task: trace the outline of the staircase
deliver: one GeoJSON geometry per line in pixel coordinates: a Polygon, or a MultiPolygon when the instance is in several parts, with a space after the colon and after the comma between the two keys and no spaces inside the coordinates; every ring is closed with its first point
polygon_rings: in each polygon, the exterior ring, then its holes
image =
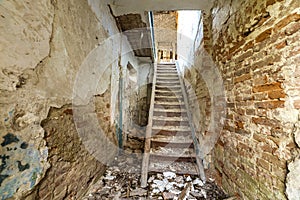
{"type": "Polygon", "coordinates": [[[191,116],[188,109],[187,99],[182,80],[178,75],[176,65],[171,63],[167,64],[159,64],[155,65],[150,109],[149,114],[149,119],[146,133],[144,157],[143,158],[141,180],[141,187],[147,187],[147,181],[148,173],[160,173],[168,171],[176,172],[176,174],[195,175],[199,175],[205,183],[205,177],[202,162],[199,156],[199,151],[198,142],[196,139],[191,121],[191,116]]]}

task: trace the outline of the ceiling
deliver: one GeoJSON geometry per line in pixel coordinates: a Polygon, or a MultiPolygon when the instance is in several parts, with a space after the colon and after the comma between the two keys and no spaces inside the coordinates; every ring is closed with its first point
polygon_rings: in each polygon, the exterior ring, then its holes
{"type": "Polygon", "coordinates": [[[115,16],[116,21],[118,25],[121,29],[124,34],[125,35],[126,35],[129,42],[134,52],[135,56],[142,57],[150,57],[152,56],[151,52],[151,38],[150,31],[147,27],[149,26],[144,22],[143,23],[142,18],[140,14],[126,14],[119,16],[115,16]]]}
{"type": "Polygon", "coordinates": [[[178,10],[209,10],[213,4],[213,0],[174,0],[170,1],[164,0],[142,0],[144,1],[136,0],[107,0],[112,12],[121,31],[127,36],[128,40],[134,51],[134,54],[139,57],[152,57],[151,44],[151,37],[150,33],[149,24],[148,11],[155,11],[178,10]]]}

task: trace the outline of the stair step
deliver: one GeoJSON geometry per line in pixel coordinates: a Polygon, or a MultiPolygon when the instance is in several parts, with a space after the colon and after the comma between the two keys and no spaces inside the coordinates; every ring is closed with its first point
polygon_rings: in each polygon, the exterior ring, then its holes
{"type": "Polygon", "coordinates": [[[152,129],[153,136],[154,135],[161,135],[176,136],[186,136],[186,137],[191,135],[191,132],[189,131],[178,131],[166,130],[152,129]]]}
{"type": "Polygon", "coordinates": [[[164,74],[160,73],[156,75],[156,77],[163,78],[179,78],[177,72],[176,74],[174,73],[170,73],[172,74],[168,73],[166,73],[164,74]]]}
{"type": "Polygon", "coordinates": [[[177,88],[177,90],[181,90],[181,86],[179,85],[166,86],[160,85],[156,85],[155,89],[156,88],[161,89],[176,90],[177,88]]]}
{"type": "Polygon", "coordinates": [[[196,157],[196,156],[193,149],[189,148],[170,148],[166,146],[167,147],[160,147],[152,148],[150,152],[150,158],[157,160],[170,160],[179,162],[182,161],[194,161],[196,157]]]}
{"type": "Polygon", "coordinates": [[[169,109],[177,109],[184,110],[182,109],[186,110],[184,105],[179,105],[181,104],[175,105],[170,105],[164,104],[166,105],[158,104],[154,103],[154,108],[169,109]]]}
{"type": "Polygon", "coordinates": [[[175,96],[169,96],[159,95],[155,95],[155,98],[164,98],[168,100],[169,99],[174,99],[183,100],[183,97],[180,96],[180,97],[173,95],[175,96]]]}
{"type": "Polygon", "coordinates": [[[157,116],[153,116],[152,120],[153,118],[153,120],[157,120],[172,121],[188,121],[188,118],[182,117],[171,117],[157,116]]]}
{"type": "Polygon", "coordinates": [[[167,92],[177,93],[181,93],[182,95],[182,93],[181,89],[175,89],[161,88],[156,88],[155,91],[158,92],[162,92],[162,93],[164,92],[169,93],[167,92]]]}
{"type": "Polygon", "coordinates": [[[169,74],[174,74],[178,75],[177,70],[175,69],[157,69],[157,73],[162,74],[160,73],[169,74]]]}
{"type": "Polygon", "coordinates": [[[179,85],[180,81],[179,83],[179,78],[178,80],[168,79],[170,80],[161,79],[157,79],[156,83],[162,84],[166,83],[170,83],[177,84],[179,85]]]}
{"type": "Polygon", "coordinates": [[[156,83],[158,87],[165,87],[174,86],[178,86],[179,87],[180,86],[179,83],[174,83],[168,82],[162,83],[164,82],[158,82],[156,83]]]}
{"type": "Polygon", "coordinates": [[[184,104],[179,102],[169,102],[159,101],[155,101],[154,104],[159,105],[173,105],[184,106],[184,104]]]}
{"type": "Polygon", "coordinates": [[[179,81],[179,78],[177,77],[161,77],[159,76],[158,75],[157,80],[168,81],[179,81]]]}
{"type": "Polygon", "coordinates": [[[188,126],[189,124],[189,122],[187,121],[176,121],[160,120],[153,120],[153,125],[156,126],[188,126]]]}
{"type": "Polygon", "coordinates": [[[171,109],[165,108],[160,108],[162,107],[156,108],[158,107],[155,108],[154,106],[154,111],[157,112],[168,112],[181,113],[186,112],[186,109],[182,108],[178,108],[180,109],[176,108],[171,109]]]}
{"type": "Polygon", "coordinates": [[[172,76],[176,77],[174,76],[178,77],[178,75],[177,71],[157,71],[157,77],[164,76],[162,77],[168,76],[169,77],[171,76],[174,77],[172,76]]]}
{"type": "MultiPolygon", "coordinates": [[[[154,130],[154,133],[155,133],[155,130],[158,131],[164,130],[169,131],[186,131],[190,132],[191,131],[189,126],[154,126],[153,125],[152,130],[154,130]]],[[[156,134],[152,134],[153,135],[154,135],[156,134]]]]}
{"type": "Polygon", "coordinates": [[[197,167],[195,163],[185,162],[178,162],[162,161],[156,162],[155,160],[151,160],[149,165],[149,169],[148,170],[150,174],[153,173],[161,173],[169,171],[171,171],[177,174],[178,175],[191,175],[196,176],[198,175],[197,171],[197,167]]]}
{"type": "Polygon", "coordinates": [[[187,117],[187,113],[185,112],[175,112],[167,110],[162,110],[164,111],[154,111],[153,115],[155,116],[159,116],[174,117],[187,117]]]}
{"type": "Polygon", "coordinates": [[[181,98],[173,98],[159,97],[155,97],[155,102],[159,102],[170,103],[182,103],[183,101],[183,99],[181,98]]]}
{"type": "Polygon", "coordinates": [[[182,97],[183,95],[181,91],[179,92],[173,92],[169,91],[163,92],[159,91],[155,91],[155,95],[160,96],[167,96],[168,97],[173,96],[178,97],[176,96],[182,97]]]}
{"type": "Polygon", "coordinates": [[[175,146],[175,148],[190,148],[192,146],[193,142],[193,139],[192,141],[191,136],[177,136],[159,135],[154,135],[151,139],[152,143],[159,143],[166,144],[163,146],[167,146],[170,147],[170,145],[174,144],[175,146]],[[181,145],[181,147],[177,146],[180,145],[181,145]]]}

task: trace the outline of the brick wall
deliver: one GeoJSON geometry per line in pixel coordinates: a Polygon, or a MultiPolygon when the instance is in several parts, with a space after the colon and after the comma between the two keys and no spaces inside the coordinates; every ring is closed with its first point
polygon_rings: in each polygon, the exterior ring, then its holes
{"type": "MultiPolygon", "coordinates": [[[[299,69],[300,13],[296,9],[299,5],[299,1],[248,1],[236,5],[232,4],[226,16],[228,20],[217,30],[213,28],[213,41],[212,52],[213,58],[222,72],[227,98],[227,117],[222,134],[214,150],[214,164],[221,177],[221,185],[232,194],[236,193],[244,199],[286,199],[285,192],[285,180],[287,172],[287,164],[293,160],[299,152],[294,141],[293,129],[298,120],[298,110],[296,97],[299,93],[299,86],[296,80],[299,69]]],[[[224,16],[224,12],[214,12],[212,24],[224,16]]]]}
{"type": "Polygon", "coordinates": [[[184,76],[188,84],[190,104],[194,112],[198,107],[200,114],[193,112],[193,119],[199,135],[206,135],[209,128],[203,121],[211,121],[213,104],[213,90],[207,90],[212,87],[206,78],[215,79],[202,72],[208,67],[215,68],[221,72],[224,89],[226,96],[226,119],[219,139],[212,152],[204,160],[210,162],[210,155],[213,161],[207,166],[214,175],[218,183],[230,194],[239,196],[243,199],[287,199],[297,199],[297,179],[292,176],[299,173],[299,143],[299,127],[299,86],[300,30],[300,20],[299,1],[282,1],[270,0],[266,1],[250,0],[239,2],[220,2],[216,3],[211,13],[205,13],[202,18],[203,22],[202,27],[204,35],[200,46],[195,48],[195,65],[185,69],[184,76]],[[209,53],[213,63],[205,54],[209,53]],[[202,77],[196,76],[201,73],[202,77]]]}

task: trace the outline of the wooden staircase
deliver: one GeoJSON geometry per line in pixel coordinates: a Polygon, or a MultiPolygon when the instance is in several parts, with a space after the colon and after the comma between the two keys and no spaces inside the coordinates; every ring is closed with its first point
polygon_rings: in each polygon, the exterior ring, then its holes
{"type": "Polygon", "coordinates": [[[171,64],[155,64],[151,102],[149,114],[149,119],[146,134],[144,154],[142,166],[141,183],[141,187],[147,187],[147,181],[148,173],[160,173],[168,171],[176,172],[176,174],[199,175],[201,179],[205,182],[205,176],[202,161],[200,158],[199,153],[198,141],[197,141],[191,120],[191,116],[188,109],[187,98],[183,82],[178,74],[177,69],[175,64],[169,63],[171,64]]]}

